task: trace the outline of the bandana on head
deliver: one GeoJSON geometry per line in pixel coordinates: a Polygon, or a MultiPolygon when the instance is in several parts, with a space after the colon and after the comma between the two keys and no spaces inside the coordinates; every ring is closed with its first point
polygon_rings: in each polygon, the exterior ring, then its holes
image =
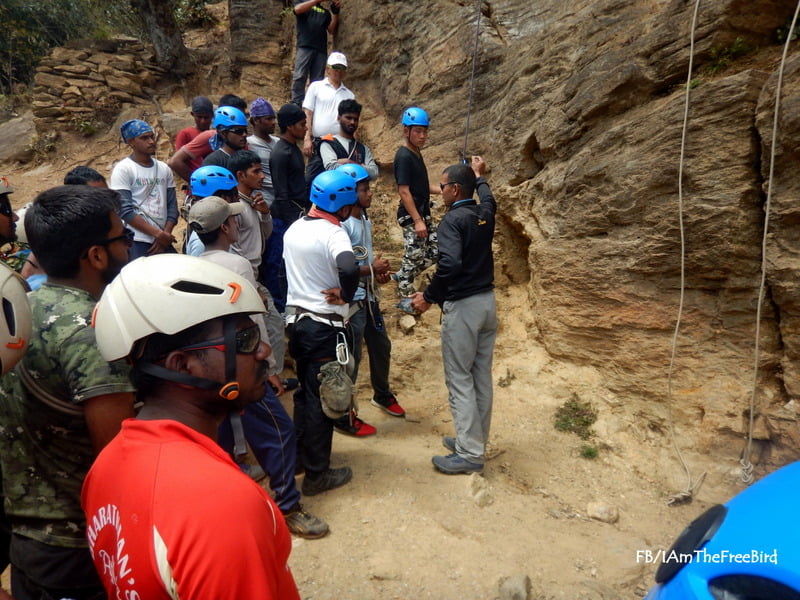
{"type": "Polygon", "coordinates": [[[147,122],[137,119],[129,120],[121,125],[120,129],[123,140],[126,142],[139,136],[144,134],[153,132],[152,127],[147,122]]]}
{"type": "Polygon", "coordinates": [[[271,104],[266,100],[264,98],[258,97],[251,103],[249,112],[251,117],[275,116],[275,112],[271,104]]]}

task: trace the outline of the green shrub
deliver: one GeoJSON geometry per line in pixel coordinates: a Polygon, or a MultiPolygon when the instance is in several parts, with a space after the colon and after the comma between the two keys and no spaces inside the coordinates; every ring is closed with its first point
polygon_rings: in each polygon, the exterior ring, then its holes
{"type": "Polygon", "coordinates": [[[554,427],[559,431],[576,433],[581,439],[588,440],[593,434],[591,427],[597,420],[597,413],[593,407],[587,402],[581,402],[577,396],[573,396],[573,398],[567,401],[555,411],[554,427]]]}

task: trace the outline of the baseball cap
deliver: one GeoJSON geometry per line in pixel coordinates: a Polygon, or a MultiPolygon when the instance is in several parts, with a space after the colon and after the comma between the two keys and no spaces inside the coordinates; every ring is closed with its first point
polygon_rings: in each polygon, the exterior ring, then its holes
{"type": "Polygon", "coordinates": [[[188,221],[191,228],[199,233],[208,233],[217,229],[227,220],[229,216],[241,214],[245,209],[245,204],[239,201],[230,203],[219,197],[215,196],[209,196],[198,201],[192,205],[189,212],[188,221]]]}
{"type": "Polygon", "coordinates": [[[198,115],[213,115],[214,110],[212,101],[208,98],[204,96],[195,96],[191,103],[191,113],[198,115]]]}
{"type": "Polygon", "coordinates": [[[327,62],[327,66],[342,66],[346,68],[348,67],[347,59],[343,53],[339,52],[332,52],[329,56],[327,62]]]}

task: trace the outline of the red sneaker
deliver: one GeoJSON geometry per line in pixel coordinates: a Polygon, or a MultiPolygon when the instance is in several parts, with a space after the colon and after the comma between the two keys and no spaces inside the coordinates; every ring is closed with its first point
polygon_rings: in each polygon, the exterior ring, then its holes
{"type": "Polygon", "coordinates": [[[405,417],[405,411],[399,404],[394,396],[391,397],[382,401],[372,398],[371,404],[381,409],[389,415],[397,417],[405,417]]]}
{"type": "Polygon", "coordinates": [[[334,424],[336,430],[342,433],[356,437],[364,437],[374,435],[377,431],[375,427],[365,422],[354,415],[349,416],[351,417],[346,416],[335,421],[334,424]]]}

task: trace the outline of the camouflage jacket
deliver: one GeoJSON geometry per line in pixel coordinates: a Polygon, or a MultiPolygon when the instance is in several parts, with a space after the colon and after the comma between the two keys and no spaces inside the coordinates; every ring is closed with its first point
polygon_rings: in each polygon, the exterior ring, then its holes
{"type": "Polygon", "coordinates": [[[29,294],[33,316],[33,331],[27,352],[17,369],[0,378],[0,456],[5,494],[5,508],[14,532],[48,544],[66,547],[86,547],[84,518],[80,503],[80,493],[83,480],[94,459],[94,453],[82,410],[82,401],[101,395],[135,391],[129,379],[129,367],[124,361],[106,362],[100,355],[90,323],[95,301],[87,292],[74,288],[47,283],[38,290],[29,294]],[[27,372],[41,389],[48,393],[45,400],[27,390],[23,383],[22,372],[27,372]]]}

